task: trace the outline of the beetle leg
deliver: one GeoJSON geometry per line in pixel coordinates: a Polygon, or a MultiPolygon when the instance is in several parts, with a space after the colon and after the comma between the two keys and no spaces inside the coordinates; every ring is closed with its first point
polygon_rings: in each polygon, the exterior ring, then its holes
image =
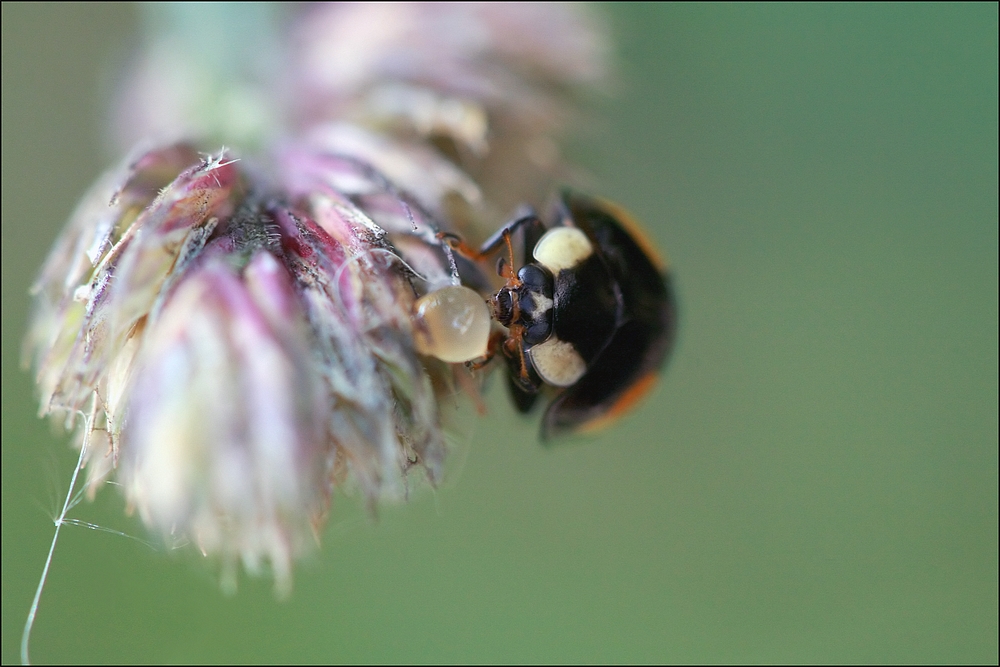
{"type": "Polygon", "coordinates": [[[528,413],[536,402],[540,395],[538,391],[532,392],[528,392],[512,374],[507,374],[507,384],[513,401],[518,411],[522,413],[528,413]]]}
{"type": "Polygon", "coordinates": [[[503,350],[508,364],[507,384],[516,407],[520,412],[525,413],[531,409],[537,400],[541,386],[541,380],[533,371],[530,360],[526,356],[521,339],[522,327],[516,326],[511,328],[511,336],[503,343],[503,350]]]}
{"type": "Polygon", "coordinates": [[[457,234],[450,232],[440,231],[435,235],[439,240],[447,243],[449,247],[461,255],[472,260],[479,260],[483,257],[480,252],[467,243],[462,237],[457,234]]]}
{"type": "Polygon", "coordinates": [[[500,227],[493,235],[486,240],[477,251],[458,235],[450,232],[438,232],[436,237],[446,242],[455,250],[467,258],[474,260],[480,260],[496,252],[505,245],[510,246],[510,237],[516,232],[525,228],[526,252],[530,250],[545,231],[544,224],[533,212],[514,219],[500,227]]]}
{"type": "Polygon", "coordinates": [[[523,229],[525,244],[525,254],[529,255],[534,245],[544,232],[545,227],[541,220],[533,213],[519,217],[505,224],[483,243],[479,251],[479,257],[491,255],[505,245],[510,246],[510,237],[516,232],[523,229]]]}
{"type": "Polygon", "coordinates": [[[523,341],[523,327],[519,325],[514,325],[510,329],[507,339],[503,342],[503,350],[511,371],[510,375],[512,380],[526,392],[535,394],[541,387],[541,380],[534,371],[531,363],[525,352],[523,341]]]}
{"type": "Polygon", "coordinates": [[[498,352],[502,350],[504,342],[506,338],[506,334],[501,331],[496,331],[491,334],[488,344],[486,354],[479,358],[466,362],[466,367],[472,370],[480,370],[489,364],[498,352]]]}

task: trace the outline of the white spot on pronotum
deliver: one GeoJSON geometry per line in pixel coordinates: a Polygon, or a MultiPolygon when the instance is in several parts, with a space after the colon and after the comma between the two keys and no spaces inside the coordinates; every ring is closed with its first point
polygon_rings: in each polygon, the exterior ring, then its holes
{"type": "Polygon", "coordinates": [[[528,354],[537,373],[548,384],[559,387],[571,386],[579,380],[586,371],[586,365],[584,361],[572,345],[553,336],[548,340],[529,349],[528,354]]]}
{"type": "Polygon", "coordinates": [[[531,292],[530,296],[532,300],[534,312],[543,313],[554,307],[554,300],[539,292],[531,292]]]}
{"type": "Polygon", "coordinates": [[[533,251],[534,259],[556,274],[561,270],[572,268],[583,261],[593,253],[593,246],[587,237],[580,229],[573,227],[556,227],[546,232],[537,243],[533,251]]]}

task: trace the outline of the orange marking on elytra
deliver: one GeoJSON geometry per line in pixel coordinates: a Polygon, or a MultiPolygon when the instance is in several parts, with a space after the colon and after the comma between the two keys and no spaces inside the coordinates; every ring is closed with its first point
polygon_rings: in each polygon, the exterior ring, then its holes
{"type": "Polygon", "coordinates": [[[650,239],[640,223],[625,209],[614,203],[602,198],[597,198],[601,206],[607,210],[632,238],[654,265],[659,272],[664,273],[669,267],[669,263],[650,239]]]}
{"type": "Polygon", "coordinates": [[[614,402],[609,410],[602,415],[581,425],[579,429],[580,433],[591,433],[608,426],[636,406],[641,399],[654,387],[658,379],[658,373],[650,372],[635,383],[628,389],[614,402]]]}

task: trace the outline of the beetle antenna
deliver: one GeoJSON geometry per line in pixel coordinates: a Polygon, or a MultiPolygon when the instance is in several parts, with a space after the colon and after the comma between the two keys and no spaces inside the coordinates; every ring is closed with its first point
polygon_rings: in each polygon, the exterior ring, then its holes
{"type": "Polygon", "coordinates": [[[515,262],[514,253],[510,230],[505,230],[503,236],[503,240],[506,246],[508,252],[509,262],[508,266],[502,266],[499,268],[507,274],[501,273],[501,276],[505,278],[511,287],[517,287],[522,283],[517,277],[514,267],[516,266],[515,262]]]}

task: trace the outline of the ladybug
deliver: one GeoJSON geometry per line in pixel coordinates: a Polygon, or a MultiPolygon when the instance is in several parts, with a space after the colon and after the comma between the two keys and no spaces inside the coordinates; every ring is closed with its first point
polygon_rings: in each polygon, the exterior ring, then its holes
{"type": "Polygon", "coordinates": [[[556,392],[542,417],[542,439],[596,429],[618,418],[650,390],[673,344],[676,326],[676,311],[670,276],[658,256],[629,215],[611,203],[566,190],[557,203],[554,223],[548,227],[532,212],[503,226],[473,255],[481,259],[506,246],[510,264],[501,259],[497,270],[506,283],[488,299],[494,319],[506,329],[491,342],[491,357],[499,347],[507,361],[510,392],[519,411],[528,413],[544,390],[556,392]],[[515,233],[523,234],[524,260],[515,271],[512,238],[515,233]]]}

